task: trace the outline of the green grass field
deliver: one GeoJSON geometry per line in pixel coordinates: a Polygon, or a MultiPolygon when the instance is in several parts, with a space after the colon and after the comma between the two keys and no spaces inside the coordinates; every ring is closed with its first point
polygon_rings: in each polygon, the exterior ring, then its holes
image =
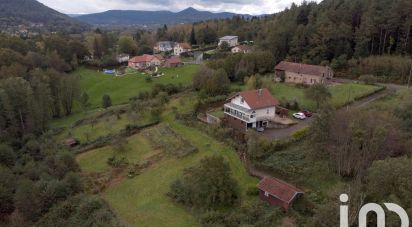
{"type": "MultiPolygon", "coordinates": [[[[292,84],[278,83],[273,82],[270,78],[263,78],[263,87],[267,87],[276,98],[281,101],[283,100],[290,101],[296,100],[298,102],[301,109],[307,109],[315,111],[316,107],[314,102],[305,96],[305,88],[300,87],[292,84]]],[[[338,108],[348,103],[352,102],[356,99],[366,96],[382,88],[378,86],[352,83],[347,84],[340,84],[329,86],[329,89],[332,95],[332,99],[331,101],[332,105],[338,108]]]]}
{"type": "Polygon", "coordinates": [[[101,99],[104,94],[110,95],[112,100],[113,105],[123,104],[128,102],[130,97],[136,96],[139,92],[150,90],[156,83],[165,84],[171,83],[174,84],[182,84],[184,85],[191,84],[193,75],[199,67],[198,65],[184,65],[186,66],[175,68],[166,68],[159,70],[166,75],[157,78],[153,78],[152,82],[145,82],[145,76],[141,73],[131,74],[126,76],[118,77],[107,75],[97,71],[85,68],[81,68],[72,73],[81,77],[81,89],[86,92],[90,98],[91,108],[97,108],[101,107],[101,99]]]}
{"type": "Polygon", "coordinates": [[[90,151],[85,153],[79,154],[76,158],[83,171],[88,172],[104,172],[110,170],[111,167],[107,164],[107,159],[115,155],[117,156],[126,157],[128,162],[131,163],[139,161],[149,157],[150,156],[156,154],[157,151],[152,148],[149,142],[145,137],[140,134],[128,137],[125,151],[119,152],[114,150],[112,146],[108,146],[90,151]]]}
{"type": "MultiPolygon", "coordinates": [[[[254,187],[257,183],[257,179],[248,176],[244,167],[234,150],[205,134],[176,122],[173,122],[168,124],[172,129],[193,146],[195,146],[199,151],[183,158],[177,158],[169,155],[148,169],[140,175],[130,179],[124,179],[121,183],[107,189],[103,194],[104,197],[124,221],[134,226],[163,226],[166,222],[168,226],[196,226],[195,218],[186,210],[172,202],[166,195],[172,182],[181,176],[185,168],[197,165],[200,160],[206,156],[213,155],[222,155],[228,162],[232,170],[233,175],[239,184],[243,199],[247,199],[245,192],[248,187],[254,187]]],[[[110,169],[106,162],[107,158],[111,157],[115,152],[110,146],[92,151],[76,156],[83,171],[90,172],[106,171],[110,169]]],[[[157,152],[144,136],[143,133],[128,138],[128,152],[119,155],[125,156],[128,160],[137,161],[157,152]]]]}

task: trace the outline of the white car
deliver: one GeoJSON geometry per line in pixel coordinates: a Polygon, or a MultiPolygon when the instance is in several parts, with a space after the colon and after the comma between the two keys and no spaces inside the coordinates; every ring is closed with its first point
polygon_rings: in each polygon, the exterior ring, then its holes
{"type": "Polygon", "coordinates": [[[304,113],[300,112],[298,113],[294,113],[293,116],[294,118],[302,120],[306,119],[306,117],[304,113]]]}

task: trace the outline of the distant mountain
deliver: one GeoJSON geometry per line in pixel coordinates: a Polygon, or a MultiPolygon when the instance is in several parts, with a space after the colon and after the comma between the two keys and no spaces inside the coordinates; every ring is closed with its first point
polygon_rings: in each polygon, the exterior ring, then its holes
{"type": "MultiPolygon", "coordinates": [[[[76,16],[76,19],[86,22],[90,24],[99,25],[121,26],[140,25],[153,25],[170,24],[191,23],[204,20],[217,19],[230,18],[239,14],[225,12],[219,13],[214,13],[206,11],[199,11],[191,7],[176,13],[168,11],[147,11],[125,10],[110,10],[105,12],[83,15],[76,16]]],[[[240,16],[251,17],[250,15],[242,15],[240,16]]]]}
{"type": "Polygon", "coordinates": [[[32,30],[63,31],[68,32],[82,32],[90,27],[86,24],[50,8],[35,0],[0,0],[0,27],[1,31],[11,31],[16,30],[22,27],[25,27],[32,30]]]}

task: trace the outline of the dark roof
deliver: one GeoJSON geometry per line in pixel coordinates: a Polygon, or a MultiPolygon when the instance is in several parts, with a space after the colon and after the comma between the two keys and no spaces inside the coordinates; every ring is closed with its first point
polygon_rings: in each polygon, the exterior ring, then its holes
{"type": "Polygon", "coordinates": [[[301,190],[276,178],[264,177],[259,183],[257,187],[261,190],[268,193],[273,196],[285,202],[290,203],[294,197],[298,194],[304,193],[301,190]]]}
{"type": "Polygon", "coordinates": [[[241,96],[250,107],[250,108],[254,109],[258,109],[262,108],[275,106],[279,104],[278,100],[273,97],[270,93],[268,89],[264,88],[265,89],[252,90],[248,91],[244,91],[237,94],[241,96]]]}
{"type": "Polygon", "coordinates": [[[65,145],[70,146],[76,145],[80,142],[76,139],[72,138],[69,138],[65,140],[64,143],[65,145]]]}
{"type": "Polygon", "coordinates": [[[312,65],[306,64],[289,62],[285,61],[283,61],[276,65],[275,70],[278,70],[291,72],[304,74],[320,76],[327,75],[330,68],[325,66],[312,65]]]}

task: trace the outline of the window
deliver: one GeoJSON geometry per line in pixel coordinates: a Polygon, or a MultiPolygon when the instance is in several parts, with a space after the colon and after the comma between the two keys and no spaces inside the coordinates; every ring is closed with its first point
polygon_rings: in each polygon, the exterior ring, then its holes
{"type": "Polygon", "coordinates": [[[244,103],[244,99],[242,97],[241,99],[241,103],[243,104],[244,103]]]}
{"type": "Polygon", "coordinates": [[[268,110],[267,108],[267,114],[271,113],[270,112],[269,108],[268,110]]]}

